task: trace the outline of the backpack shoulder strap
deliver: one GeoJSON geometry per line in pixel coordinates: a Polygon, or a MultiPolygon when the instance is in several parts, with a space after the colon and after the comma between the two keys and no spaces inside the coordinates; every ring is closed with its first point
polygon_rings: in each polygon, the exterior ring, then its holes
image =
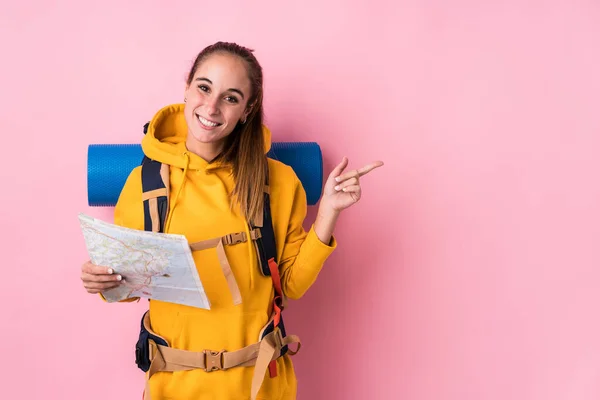
{"type": "MultiPolygon", "coordinates": [[[[260,237],[255,241],[257,249],[261,271],[264,276],[270,276],[272,280],[275,293],[273,304],[273,311],[270,319],[266,326],[261,330],[260,337],[261,339],[273,331],[278,326],[284,338],[287,336],[283,320],[282,312],[285,307],[277,259],[276,245],[270,203],[270,191],[268,173],[265,184],[263,212],[252,225],[253,230],[257,228],[260,230],[260,237]]],[[[269,366],[271,377],[276,375],[275,363],[271,362],[269,366]]],[[[288,349],[288,345],[281,348],[281,355],[287,354],[288,349]]]]}
{"type": "Polygon", "coordinates": [[[269,262],[277,264],[276,244],[271,213],[270,200],[270,193],[268,172],[266,177],[263,202],[263,208],[262,212],[255,221],[252,221],[251,226],[253,230],[257,228],[260,232],[260,237],[256,240],[256,244],[260,267],[262,275],[267,276],[271,276],[271,270],[269,267],[269,262]]]}
{"type": "Polygon", "coordinates": [[[142,169],[141,173],[142,179],[142,196],[144,211],[144,230],[155,232],[163,232],[165,223],[169,209],[169,166],[144,156],[142,163],[142,169]]]}

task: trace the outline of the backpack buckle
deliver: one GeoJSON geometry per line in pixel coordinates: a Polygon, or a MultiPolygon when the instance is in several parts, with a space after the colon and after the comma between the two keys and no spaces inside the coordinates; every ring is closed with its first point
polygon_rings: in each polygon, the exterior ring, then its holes
{"type": "Polygon", "coordinates": [[[245,242],[246,240],[246,236],[245,232],[238,232],[236,233],[229,234],[225,236],[224,237],[224,241],[226,245],[234,245],[245,242]]]}
{"type": "Polygon", "coordinates": [[[223,354],[224,350],[218,351],[204,350],[205,366],[204,371],[209,372],[219,370],[224,370],[223,365],[223,354]]]}

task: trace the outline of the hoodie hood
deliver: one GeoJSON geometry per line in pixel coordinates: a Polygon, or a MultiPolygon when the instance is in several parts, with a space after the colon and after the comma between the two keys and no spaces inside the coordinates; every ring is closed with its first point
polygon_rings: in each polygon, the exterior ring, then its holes
{"type": "MultiPolygon", "coordinates": [[[[159,162],[183,169],[202,170],[214,169],[220,167],[219,163],[210,163],[188,150],[186,146],[186,141],[188,133],[188,128],[184,114],[185,103],[169,105],[158,111],[150,122],[146,134],[141,143],[144,154],[148,157],[159,162]]],[[[271,133],[269,129],[263,125],[263,131],[265,154],[271,149],[271,133]]]]}

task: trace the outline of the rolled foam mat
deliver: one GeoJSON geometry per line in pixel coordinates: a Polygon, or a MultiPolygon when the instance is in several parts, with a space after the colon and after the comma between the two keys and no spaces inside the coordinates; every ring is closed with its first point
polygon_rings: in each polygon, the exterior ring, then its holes
{"type": "MultiPolygon", "coordinates": [[[[88,146],[88,172],[87,176],[88,202],[89,206],[108,207],[115,205],[128,176],[133,169],[141,164],[143,153],[140,144],[93,144],[88,146]]],[[[307,194],[307,203],[314,206],[322,195],[323,172],[322,153],[319,145],[314,142],[274,142],[268,156],[292,167],[302,184],[307,194]]]]}

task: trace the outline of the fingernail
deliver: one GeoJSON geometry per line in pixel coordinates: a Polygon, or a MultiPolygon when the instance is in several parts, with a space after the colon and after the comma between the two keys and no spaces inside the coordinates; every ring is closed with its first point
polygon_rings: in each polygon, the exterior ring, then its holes
{"type": "Polygon", "coordinates": [[[336,177],[335,180],[338,182],[340,182],[341,178],[340,180],[340,177],[336,177]]]}
{"type": "Polygon", "coordinates": [[[339,191],[340,189],[339,185],[337,186],[335,186],[335,190],[339,191]]]}
{"type": "Polygon", "coordinates": [[[112,268],[109,268],[108,270],[108,274],[113,274],[113,272],[114,272],[112,268]]]}
{"type": "Polygon", "coordinates": [[[122,276],[120,275],[117,276],[117,281],[121,281],[122,280],[122,276]]]}

